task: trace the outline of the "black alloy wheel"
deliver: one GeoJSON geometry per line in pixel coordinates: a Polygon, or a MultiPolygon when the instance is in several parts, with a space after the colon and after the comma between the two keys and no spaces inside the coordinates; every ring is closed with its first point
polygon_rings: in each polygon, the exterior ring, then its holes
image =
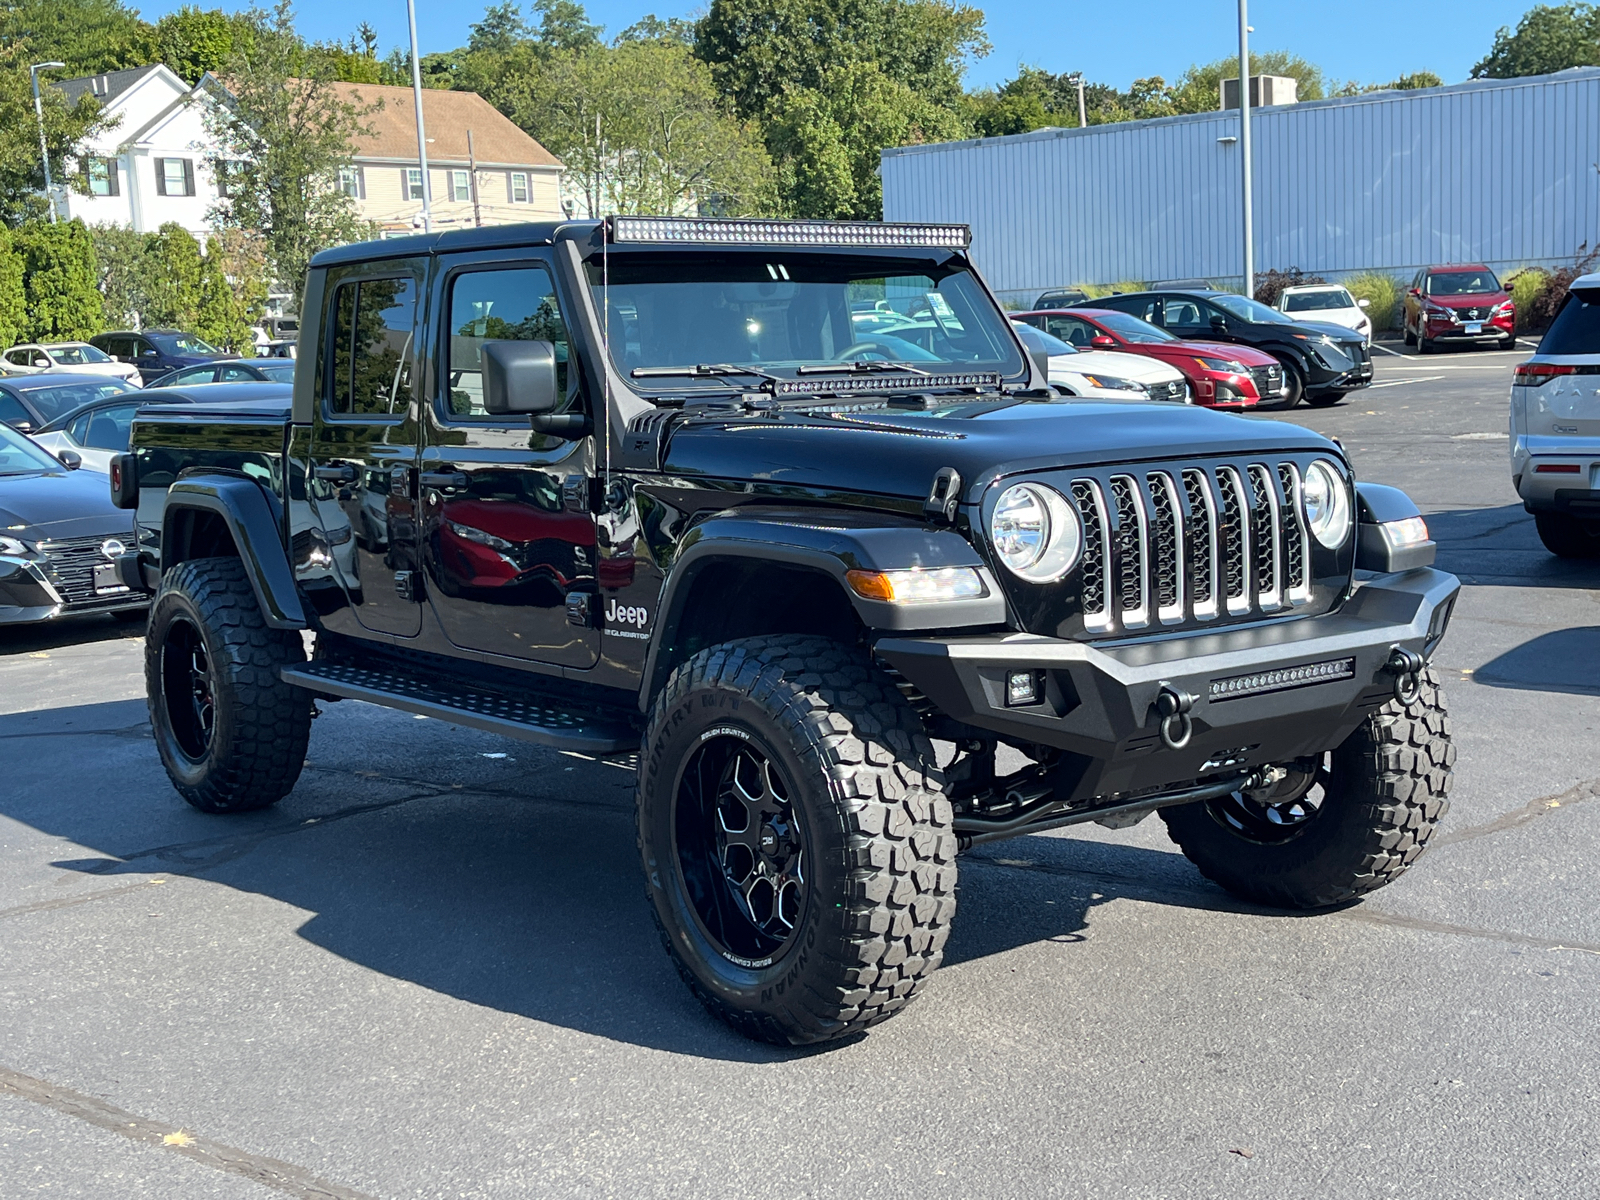
{"type": "Polygon", "coordinates": [[[215,683],[208,654],[199,630],[187,619],[179,618],[168,623],[160,648],[161,704],[178,749],[192,764],[203,761],[212,744],[216,711],[215,683]]]}
{"type": "Polygon", "coordinates": [[[680,866],[696,916],[706,936],[726,958],[748,968],[771,961],[786,949],[800,923],[806,898],[804,842],[789,788],[776,761],[752,742],[726,733],[701,744],[684,768],[674,810],[674,841],[680,866]]]}
{"type": "Polygon", "coordinates": [[[1269,788],[1249,792],[1237,791],[1207,804],[1212,818],[1240,838],[1261,845],[1277,845],[1299,836],[1321,812],[1332,782],[1330,753],[1296,761],[1287,766],[1285,777],[1269,788]]]}

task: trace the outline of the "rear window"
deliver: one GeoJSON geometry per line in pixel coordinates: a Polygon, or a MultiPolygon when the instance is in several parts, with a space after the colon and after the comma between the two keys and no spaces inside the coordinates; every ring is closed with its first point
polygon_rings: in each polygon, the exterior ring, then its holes
{"type": "Polygon", "coordinates": [[[1539,346],[1538,353],[1545,355],[1600,355],[1600,293],[1591,292],[1587,300],[1581,298],[1575,293],[1571,292],[1539,346]]]}

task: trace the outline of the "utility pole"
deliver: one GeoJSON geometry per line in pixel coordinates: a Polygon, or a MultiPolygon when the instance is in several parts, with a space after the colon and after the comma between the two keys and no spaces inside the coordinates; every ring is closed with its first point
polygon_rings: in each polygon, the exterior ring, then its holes
{"type": "Polygon", "coordinates": [[[481,228],[481,216],[473,134],[469,127],[466,132],[469,157],[469,174],[474,217],[474,228],[481,228]]]}
{"type": "Polygon", "coordinates": [[[1079,120],[1079,128],[1086,128],[1085,84],[1082,72],[1076,72],[1066,81],[1076,86],[1079,120]]]}
{"type": "Polygon", "coordinates": [[[422,103],[422,90],[415,10],[415,0],[407,0],[411,63],[418,147],[422,182],[422,213],[424,232],[431,232],[431,179],[428,165],[424,119],[422,103]]]}
{"type": "Polygon", "coordinates": [[[45,129],[42,114],[42,106],[38,74],[42,70],[63,68],[65,64],[61,62],[48,62],[31,65],[30,70],[32,84],[33,100],[38,126],[46,194],[51,224],[57,223],[57,215],[53,192],[45,129]]]}
{"type": "Polygon", "coordinates": [[[1250,77],[1248,38],[1247,0],[1238,0],[1239,39],[1239,92],[1241,121],[1240,140],[1242,171],[1243,261],[1244,293],[1247,298],[1253,298],[1255,272],[1253,246],[1252,177],[1249,83],[1250,77]]]}

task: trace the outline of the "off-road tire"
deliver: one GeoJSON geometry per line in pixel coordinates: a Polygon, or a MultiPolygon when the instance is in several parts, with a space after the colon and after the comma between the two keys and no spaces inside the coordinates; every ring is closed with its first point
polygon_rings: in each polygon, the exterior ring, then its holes
{"type": "Polygon", "coordinates": [[[1536,528],[1541,542],[1551,553],[1563,558],[1590,559],[1600,556],[1600,522],[1585,521],[1564,513],[1534,513],[1536,528]]]}
{"type": "Polygon", "coordinates": [[[642,742],[637,795],[637,830],[649,904],[663,943],[685,982],[709,1011],[748,1037],[779,1044],[807,1044],[853,1035],[893,1015],[915,997],[941,962],[955,907],[957,840],[932,745],[919,718],[886,675],[856,648],[813,635],[747,638],[707,648],[677,667],[651,708],[642,742]],[[709,935],[689,896],[675,841],[675,813],[683,773],[698,745],[736,729],[783,771],[807,849],[807,893],[791,939],[767,966],[739,966],[709,935]]]}
{"type": "Polygon", "coordinates": [[[1455,749],[1437,675],[1427,668],[1417,698],[1407,706],[1394,699],[1375,712],[1332,753],[1333,782],[1320,810],[1293,839],[1267,845],[1246,839],[1216,816],[1210,803],[1200,803],[1161,810],[1169,835],[1204,875],[1238,897],[1267,906],[1300,909],[1320,908],[1350,901],[1394,881],[1417,860],[1447,808],[1455,749]]]}
{"type": "Polygon", "coordinates": [[[312,717],[310,694],[279,679],[280,667],[305,660],[299,631],[271,629],[265,622],[241,561],[235,558],[203,558],[185,561],[166,573],[152,605],[146,642],[146,681],[151,723],[160,757],[176,790],[193,806],[208,813],[240,813],[270,806],[292,790],[304,764],[312,717]],[[201,753],[194,753],[192,730],[185,729],[179,694],[168,695],[163,664],[168,653],[176,654],[179,641],[196,633],[205,651],[212,701],[211,731],[201,753]]]}

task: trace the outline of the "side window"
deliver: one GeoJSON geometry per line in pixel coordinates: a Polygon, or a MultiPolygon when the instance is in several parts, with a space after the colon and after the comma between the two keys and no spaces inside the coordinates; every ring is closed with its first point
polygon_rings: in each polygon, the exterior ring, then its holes
{"type": "Polygon", "coordinates": [[[411,377],[416,308],[416,287],[410,277],[349,281],[338,286],[332,304],[333,324],[326,395],[327,407],[332,414],[355,416],[404,415],[413,398],[411,377]]]}
{"type": "Polygon", "coordinates": [[[32,416],[16,398],[4,392],[0,392],[0,422],[10,425],[23,424],[31,424],[32,416]]]}
{"type": "Polygon", "coordinates": [[[5,356],[6,360],[14,365],[23,366],[28,365],[28,358],[29,352],[24,349],[9,351],[5,356]]]}
{"type": "Polygon", "coordinates": [[[1098,330],[1080,318],[1062,317],[1048,317],[1045,324],[1046,332],[1076,347],[1087,347],[1098,330]]]}
{"type": "Polygon", "coordinates": [[[1208,323],[1199,304],[1190,300],[1168,300],[1165,305],[1165,324],[1168,329],[1193,329],[1203,327],[1208,323]]]}
{"type": "Polygon", "coordinates": [[[199,367],[178,373],[173,380],[173,384],[196,384],[213,382],[215,377],[215,369],[210,367],[199,367]]]}
{"type": "Polygon", "coordinates": [[[129,447],[131,423],[138,406],[131,405],[101,410],[90,415],[83,437],[77,435],[77,422],[74,423],[73,440],[86,447],[106,450],[127,451],[129,447]]]}
{"type": "Polygon", "coordinates": [[[258,377],[253,371],[248,368],[235,365],[223,366],[220,371],[220,381],[224,382],[245,381],[256,381],[258,377]]]}
{"type": "Polygon", "coordinates": [[[48,368],[54,365],[52,361],[44,351],[40,350],[33,352],[31,363],[34,367],[48,368]]]}
{"type": "Polygon", "coordinates": [[[568,337],[549,273],[541,267],[466,272],[454,277],[450,287],[446,379],[449,416],[464,419],[489,417],[482,400],[481,351],[484,342],[500,340],[549,340],[555,345],[558,391],[568,391],[568,337]]]}

